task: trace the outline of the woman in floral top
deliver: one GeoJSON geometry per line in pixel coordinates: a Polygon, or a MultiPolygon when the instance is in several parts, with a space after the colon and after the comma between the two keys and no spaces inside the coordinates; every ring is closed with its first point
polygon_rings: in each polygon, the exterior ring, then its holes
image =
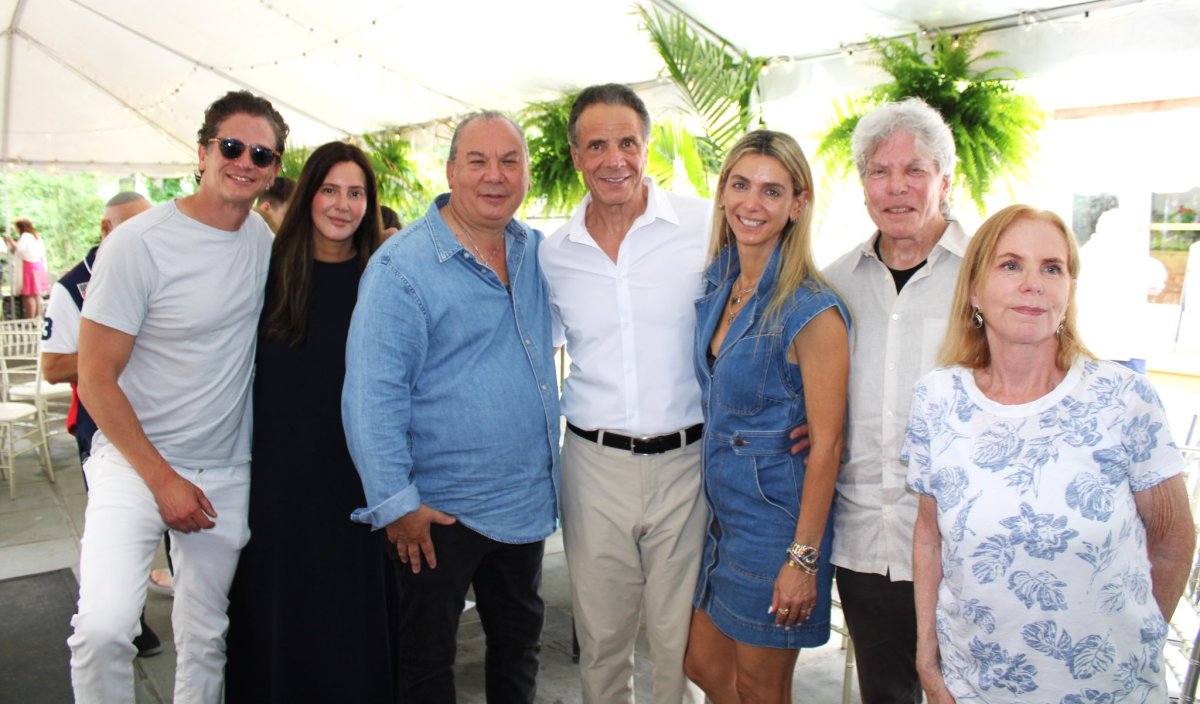
{"type": "Polygon", "coordinates": [[[1096,361],[1079,340],[1075,323],[1074,284],[1079,268],[1077,245],[1060,217],[1017,204],[987,219],[969,245],[959,277],[940,368],[917,383],[904,449],[910,487],[921,495],[914,540],[914,581],[918,618],[918,667],[929,702],[1040,702],[1066,704],[1167,701],[1161,654],[1169,620],[1186,582],[1194,543],[1194,530],[1181,472],[1185,464],[1170,435],[1160,401],[1147,379],[1115,364],[1096,361]]]}

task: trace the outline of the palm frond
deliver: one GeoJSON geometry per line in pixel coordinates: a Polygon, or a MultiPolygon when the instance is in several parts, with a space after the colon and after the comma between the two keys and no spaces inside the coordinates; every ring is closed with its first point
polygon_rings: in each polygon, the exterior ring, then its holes
{"type": "Polygon", "coordinates": [[[761,72],[766,63],[766,58],[749,56],[745,51],[733,56],[728,47],[694,33],[682,15],[666,15],[654,8],[639,5],[636,10],[655,48],[663,60],[667,72],[680,91],[690,110],[700,118],[707,136],[720,150],[721,155],[751,127],[755,117],[752,98],[761,72]]]}

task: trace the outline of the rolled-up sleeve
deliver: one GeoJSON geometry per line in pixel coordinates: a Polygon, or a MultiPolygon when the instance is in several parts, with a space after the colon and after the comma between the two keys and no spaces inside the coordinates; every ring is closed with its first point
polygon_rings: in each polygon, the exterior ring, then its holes
{"type": "Polygon", "coordinates": [[[412,390],[424,362],[428,338],[428,319],[419,298],[407,280],[390,265],[388,256],[372,259],[363,275],[347,341],[345,378],[342,400],[342,414],[347,444],[363,485],[367,506],[352,512],[351,519],[378,529],[419,508],[422,500],[413,479],[413,464],[409,432],[412,390]]]}

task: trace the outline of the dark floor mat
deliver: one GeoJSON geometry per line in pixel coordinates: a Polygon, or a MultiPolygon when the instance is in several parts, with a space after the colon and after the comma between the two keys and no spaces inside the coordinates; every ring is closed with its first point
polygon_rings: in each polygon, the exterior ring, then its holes
{"type": "Polygon", "coordinates": [[[71,631],[70,620],[75,611],[78,597],[78,584],[70,568],[9,579],[0,581],[0,702],[7,704],[69,704],[72,700],[69,666],[69,651],[65,642],[71,631]]]}

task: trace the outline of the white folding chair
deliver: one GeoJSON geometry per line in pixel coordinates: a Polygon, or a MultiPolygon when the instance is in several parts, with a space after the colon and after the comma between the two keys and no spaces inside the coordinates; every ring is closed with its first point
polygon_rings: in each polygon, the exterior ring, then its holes
{"type": "Polygon", "coordinates": [[[46,433],[46,427],[49,401],[42,393],[40,374],[40,321],[35,319],[9,321],[0,321],[0,431],[0,472],[8,479],[10,486],[10,498],[15,498],[15,479],[16,457],[27,452],[37,451],[50,482],[55,481],[46,433]]]}

